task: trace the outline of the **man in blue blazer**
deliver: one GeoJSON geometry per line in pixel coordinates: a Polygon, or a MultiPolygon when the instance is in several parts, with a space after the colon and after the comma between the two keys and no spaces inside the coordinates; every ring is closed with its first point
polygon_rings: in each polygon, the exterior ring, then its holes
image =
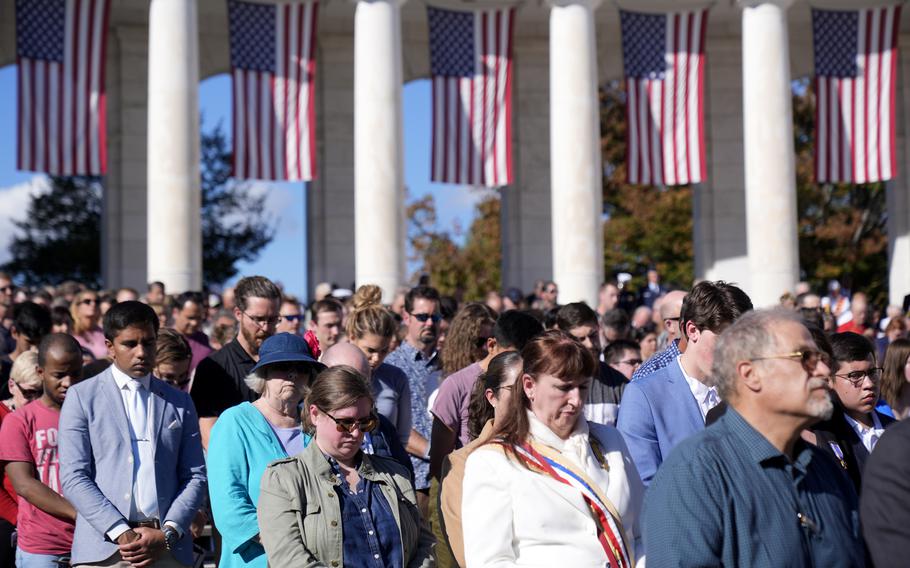
{"type": "Polygon", "coordinates": [[[100,374],[70,388],[61,415],[59,436],[62,491],[78,512],[71,560],[74,565],[135,566],[174,567],[192,564],[192,543],[189,531],[190,523],[201,504],[206,490],[205,469],[196,413],[190,397],[150,375],[155,363],[155,349],[159,320],[152,308],[139,302],[129,301],[115,305],[104,315],[103,328],[113,365],[100,374]]]}
{"type": "Polygon", "coordinates": [[[685,298],[680,314],[682,330],[688,343],[686,350],[670,365],[646,377],[626,385],[619,411],[617,426],[624,438],[644,483],[647,486],[670,451],[683,440],[705,428],[705,415],[719,400],[710,380],[715,338],[741,314],[752,309],[752,303],[746,294],[736,286],[720,281],[705,281],[696,285],[685,298]]]}

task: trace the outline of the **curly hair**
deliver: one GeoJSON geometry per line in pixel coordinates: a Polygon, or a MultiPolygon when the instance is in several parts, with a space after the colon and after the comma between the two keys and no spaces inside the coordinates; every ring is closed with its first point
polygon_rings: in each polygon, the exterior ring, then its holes
{"type": "Polygon", "coordinates": [[[490,327],[490,335],[495,324],[495,312],[483,303],[475,302],[464,306],[455,317],[449,330],[441,355],[443,375],[447,376],[483,358],[486,352],[485,343],[479,344],[484,325],[490,327]]]}
{"type": "Polygon", "coordinates": [[[368,334],[376,335],[383,338],[390,338],[396,333],[398,326],[391,312],[381,304],[382,292],[378,285],[366,284],[358,288],[352,299],[352,308],[347,318],[345,331],[350,340],[360,339],[368,334]]]}

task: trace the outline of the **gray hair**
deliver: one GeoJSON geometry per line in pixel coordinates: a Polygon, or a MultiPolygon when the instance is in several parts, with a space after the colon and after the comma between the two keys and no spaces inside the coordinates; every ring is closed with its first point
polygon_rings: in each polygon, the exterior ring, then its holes
{"type": "Polygon", "coordinates": [[[264,366],[247,375],[243,380],[249,389],[259,395],[263,393],[267,379],[267,370],[268,366],[264,366]]]}
{"type": "Polygon", "coordinates": [[[779,323],[790,322],[805,325],[794,310],[778,307],[768,309],[754,310],[744,313],[719,336],[715,345],[711,379],[721,398],[726,400],[737,391],[738,363],[758,357],[768,356],[772,350],[779,347],[777,336],[773,332],[772,327],[779,323]]]}

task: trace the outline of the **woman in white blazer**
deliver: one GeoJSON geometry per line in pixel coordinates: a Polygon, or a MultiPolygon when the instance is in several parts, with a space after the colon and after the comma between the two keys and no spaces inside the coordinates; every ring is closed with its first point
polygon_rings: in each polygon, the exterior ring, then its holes
{"type": "Polygon", "coordinates": [[[467,568],[522,566],[589,568],[627,568],[635,565],[639,538],[638,519],[643,499],[644,488],[621,435],[612,427],[586,422],[583,412],[589,384],[598,367],[594,355],[568,334],[552,330],[531,341],[522,352],[523,372],[514,388],[506,417],[497,421],[493,440],[477,449],[467,460],[464,478],[462,510],[465,555],[467,568]]]}

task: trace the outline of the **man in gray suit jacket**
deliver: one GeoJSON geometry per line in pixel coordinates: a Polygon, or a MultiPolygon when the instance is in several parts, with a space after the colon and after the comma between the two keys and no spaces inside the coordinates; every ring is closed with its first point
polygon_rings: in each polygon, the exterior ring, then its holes
{"type": "Polygon", "coordinates": [[[205,469],[196,413],[190,397],[150,375],[155,363],[155,347],[159,321],[153,310],[141,302],[129,301],[115,305],[105,315],[103,323],[105,337],[113,365],[103,372],[70,388],[61,414],[59,435],[60,471],[63,493],[78,511],[71,560],[77,566],[167,567],[192,564],[192,543],[189,531],[190,523],[203,500],[206,489],[205,469]]]}

